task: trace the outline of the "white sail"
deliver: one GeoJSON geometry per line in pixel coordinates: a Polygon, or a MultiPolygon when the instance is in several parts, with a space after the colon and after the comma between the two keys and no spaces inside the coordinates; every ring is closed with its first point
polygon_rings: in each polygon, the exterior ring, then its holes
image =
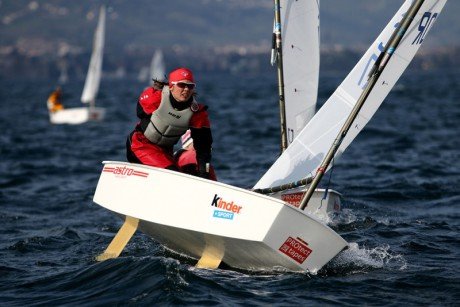
{"type": "Polygon", "coordinates": [[[165,65],[162,51],[160,49],[156,50],[152,58],[151,64],[150,67],[150,72],[151,78],[155,79],[156,80],[165,81],[166,77],[165,76],[165,65]]]}
{"type": "Polygon", "coordinates": [[[94,37],[92,54],[84,87],[81,98],[82,103],[94,103],[96,98],[99,87],[101,77],[102,69],[103,54],[104,44],[105,30],[105,26],[106,10],[104,5],[100,9],[99,18],[97,26],[94,37]]]}
{"type": "Polygon", "coordinates": [[[294,139],[300,132],[314,115],[316,106],[318,89],[319,75],[320,52],[319,45],[319,1],[305,1],[283,0],[280,2],[281,8],[281,25],[283,45],[282,47],[283,57],[283,67],[286,117],[286,127],[288,146],[292,143],[294,139]]]}
{"type": "MultiPolygon", "coordinates": [[[[342,83],[324,105],[311,120],[294,141],[257,183],[254,188],[262,188],[275,186],[298,180],[313,175],[333,143],[350,112],[360,96],[367,80],[367,75],[396,27],[410,6],[412,0],[406,0],[398,11],[383,31],[342,83]]],[[[344,151],[371,118],[409,64],[435,22],[439,14],[447,0],[426,0],[420,9],[381,75],[348,133],[341,144],[337,153],[336,158],[344,151]]]]}

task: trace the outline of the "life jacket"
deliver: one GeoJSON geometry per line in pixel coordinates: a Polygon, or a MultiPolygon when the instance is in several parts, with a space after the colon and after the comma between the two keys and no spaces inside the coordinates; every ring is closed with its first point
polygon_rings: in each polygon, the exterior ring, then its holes
{"type": "Polygon", "coordinates": [[[162,98],[159,107],[151,114],[150,121],[144,132],[145,137],[151,142],[160,146],[168,147],[169,146],[174,146],[189,127],[190,121],[194,112],[198,111],[199,107],[194,98],[190,107],[180,111],[173,108],[170,99],[170,92],[168,87],[164,87],[162,91],[162,98]]]}
{"type": "Polygon", "coordinates": [[[53,92],[49,97],[47,101],[47,106],[49,111],[53,113],[63,109],[64,108],[61,102],[60,101],[60,96],[57,92],[53,92]]]}

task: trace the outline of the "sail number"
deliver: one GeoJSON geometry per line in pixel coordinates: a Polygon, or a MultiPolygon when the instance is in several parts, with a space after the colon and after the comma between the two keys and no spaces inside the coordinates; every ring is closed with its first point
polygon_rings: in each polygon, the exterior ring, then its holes
{"type": "MultiPolygon", "coordinates": [[[[422,17],[419,24],[418,29],[418,33],[416,37],[412,43],[412,45],[421,45],[426,35],[429,30],[433,25],[435,20],[437,19],[438,13],[425,12],[422,17]]],[[[380,42],[378,46],[378,51],[372,54],[367,62],[363,71],[358,81],[358,86],[360,86],[363,90],[367,84],[367,73],[372,66],[374,62],[378,59],[378,54],[384,51],[384,47],[383,42],[380,42]]],[[[399,22],[393,26],[397,29],[399,22]]]]}
{"type": "Polygon", "coordinates": [[[427,33],[434,23],[435,20],[437,19],[438,13],[425,12],[422,18],[418,27],[419,32],[416,37],[412,43],[412,45],[418,45],[422,43],[427,33]]]}

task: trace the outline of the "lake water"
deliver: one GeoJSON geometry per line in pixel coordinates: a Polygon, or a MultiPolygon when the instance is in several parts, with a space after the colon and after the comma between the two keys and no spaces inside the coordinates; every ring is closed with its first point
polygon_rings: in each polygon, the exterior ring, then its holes
{"type": "MultiPolygon", "coordinates": [[[[133,80],[103,80],[97,104],[107,108],[106,121],[73,126],[49,124],[45,101],[55,84],[48,80],[13,81],[0,80],[0,224],[0,302],[1,306],[62,305],[334,305],[458,305],[460,298],[460,209],[460,154],[460,73],[454,69],[447,72],[406,72],[368,125],[336,163],[329,186],[343,194],[343,211],[332,220],[331,227],[350,243],[350,248],[337,256],[316,275],[275,271],[249,272],[227,269],[208,270],[196,269],[192,260],[174,254],[141,233],[136,233],[119,258],[99,263],[93,258],[104,250],[121,225],[121,220],[91,201],[104,160],[125,160],[125,138],[136,123],[135,110],[137,97],[145,85],[133,80]]],[[[242,187],[251,187],[277,157],[279,149],[277,90],[274,71],[271,76],[252,76],[206,75],[197,73],[199,100],[209,105],[213,128],[214,150],[213,161],[220,181],[242,187]]],[[[344,78],[344,71],[321,75],[319,99],[322,104],[344,78]]],[[[66,106],[78,106],[83,80],[63,86],[66,106]]]]}

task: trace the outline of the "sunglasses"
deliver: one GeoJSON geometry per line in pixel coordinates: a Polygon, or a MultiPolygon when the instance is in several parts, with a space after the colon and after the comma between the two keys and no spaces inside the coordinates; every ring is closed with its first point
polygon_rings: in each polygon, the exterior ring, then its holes
{"type": "Polygon", "coordinates": [[[171,82],[171,84],[175,85],[180,88],[183,89],[186,87],[191,90],[193,90],[194,89],[196,85],[193,83],[177,82],[171,82]]]}

